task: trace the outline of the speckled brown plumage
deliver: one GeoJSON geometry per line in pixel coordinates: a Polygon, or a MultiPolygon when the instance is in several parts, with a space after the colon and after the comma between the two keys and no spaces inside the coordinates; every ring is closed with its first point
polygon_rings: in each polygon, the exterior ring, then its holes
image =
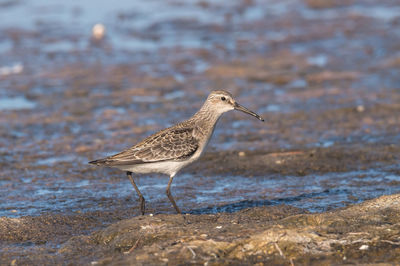
{"type": "Polygon", "coordinates": [[[171,160],[176,161],[184,160],[194,154],[199,147],[199,140],[193,136],[194,127],[183,127],[186,125],[182,124],[164,130],[148,137],[138,144],[115,155],[102,159],[90,162],[91,164],[112,166],[123,165],[127,165],[158,162],[171,160]]]}

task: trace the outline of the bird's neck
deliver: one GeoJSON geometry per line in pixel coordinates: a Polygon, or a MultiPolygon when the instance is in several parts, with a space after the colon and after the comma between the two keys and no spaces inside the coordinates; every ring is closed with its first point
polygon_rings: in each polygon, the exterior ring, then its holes
{"type": "Polygon", "coordinates": [[[200,109],[192,118],[196,122],[196,126],[201,130],[202,130],[204,134],[211,134],[218,120],[224,112],[219,112],[214,109],[206,102],[200,109]]]}

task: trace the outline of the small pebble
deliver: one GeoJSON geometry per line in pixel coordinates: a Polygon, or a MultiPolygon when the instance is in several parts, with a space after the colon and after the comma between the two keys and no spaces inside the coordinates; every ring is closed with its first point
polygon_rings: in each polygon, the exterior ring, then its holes
{"type": "Polygon", "coordinates": [[[100,23],[96,24],[95,24],[92,29],[92,37],[96,40],[100,40],[104,38],[106,30],[104,25],[100,23]]]}
{"type": "Polygon", "coordinates": [[[16,63],[16,64],[12,66],[8,66],[0,67],[0,76],[5,76],[13,74],[18,74],[22,72],[24,68],[22,64],[20,63],[16,63]]]}
{"type": "Polygon", "coordinates": [[[359,250],[368,250],[369,248],[369,246],[367,245],[363,245],[361,246],[360,246],[359,250]]]}
{"type": "Polygon", "coordinates": [[[79,146],[75,148],[75,152],[80,153],[78,152],[83,152],[90,151],[91,149],[91,147],[90,146],[82,145],[80,146],[79,146]]]}
{"type": "Polygon", "coordinates": [[[361,105],[358,105],[356,108],[357,111],[360,112],[364,112],[365,111],[365,107],[361,105]]]}

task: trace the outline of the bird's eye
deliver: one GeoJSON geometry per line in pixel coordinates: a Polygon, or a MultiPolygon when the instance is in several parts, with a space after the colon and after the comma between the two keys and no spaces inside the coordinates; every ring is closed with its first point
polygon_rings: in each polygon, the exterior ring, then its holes
{"type": "Polygon", "coordinates": [[[226,99],[223,95],[221,98],[222,101],[225,101],[226,99]]]}

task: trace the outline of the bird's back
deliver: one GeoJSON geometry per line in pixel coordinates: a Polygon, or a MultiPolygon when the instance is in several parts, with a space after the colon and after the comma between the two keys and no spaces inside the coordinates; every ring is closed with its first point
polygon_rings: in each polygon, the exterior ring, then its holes
{"type": "Polygon", "coordinates": [[[101,159],[89,162],[96,165],[117,166],[143,164],[167,161],[181,161],[191,157],[199,148],[199,140],[195,137],[193,124],[188,121],[186,121],[158,132],[146,138],[139,143],[121,152],[111,156],[101,159]]]}

